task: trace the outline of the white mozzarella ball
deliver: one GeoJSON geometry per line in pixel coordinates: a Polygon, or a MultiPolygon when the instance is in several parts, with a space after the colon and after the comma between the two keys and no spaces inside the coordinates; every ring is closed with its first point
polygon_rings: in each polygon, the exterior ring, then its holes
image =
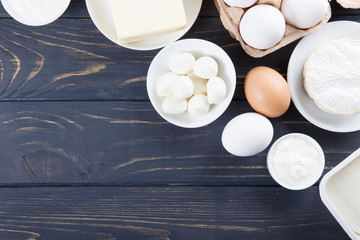
{"type": "Polygon", "coordinates": [[[187,75],[192,81],[194,88],[194,95],[197,94],[205,93],[205,95],[207,91],[206,86],[207,81],[208,80],[197,77],[194,73],[191,73],[187,75]]]}
{"type": "Polygon", "coordinates": [[[188,107],[188,111],[190,114],[197,115],[202,115],[208,112],[210,107],[210,104],[208,103],[207,96],[206,96],[203,94],[196,94],[189,100],[188,107]]]}
{"type": "Polygon", "coordinates": [[[216,76],[218,72],[218,66],[217,62],[213,58],[206,56],[205,56],[196,60],[196,61],[193,68],[193,73],[197,76],[204,79],[209,79],[216,76]]]}
{"type": "Polygon", "coordinates": [[[190,53],[182,53],[174,55],[170,60],[169,65],[170,70],[175,73],[180,74],[187,74],[191,72],[193,68],[195,61],[195,57],[190,53]]]}
{"type": "Polygon", "coordinates": [[[158,95],[161,97],[171,96],[172,94],[171,87],[174,80],[178,75],[172,72],[169,72],[162,74],[157,81],[156,86],[158,95]]]}
{"type": "Polygon", "coordinates": [[[173,97],[169,96],[171,97],[166,97],[164,101],[163,100],[162,108],[165,113],[170,114],[180,114],[186,111],[187,109],[187,100],[185,99],[180,99],[173,97]]]}
{"type": "Polygon", "coordinates": [[[281,11],[284,16],[287,23],[301,29],[305,29],[313,27],[317,24],[324,18],[329,7],[329,4],[327,0],[283,0],[281,4],[281,11]]]}
{"type": "MultiPolygon", "coordinates": [[[[276,8],[270,5],[262,4],[249,8],[245,13],[242,18],[240,22],[239,30],[242,37],[246,44],[252,47],[259,49],[267,49],[274,46],[283,38],[285,31],[286,24],[284,17],[280,11],[276,8]]],[[[301,0],[295,0],[298,1],[303,1],[301,0]]]]}
{"type": "Polygon", "coordinates": [[[225,127],[222,134],[222,143],[225,149],[230,153],[234,155],[243,157],[250,156],[257,154],[264,150],[269,146],[273,137],[273,127],[270,121],[265,117],[257,113],[244,113],[232,119],[225,127]]]}
{"type": "Polygon", "coordinates": [[[256,3],[257,0],[224,0],[224,2],[230,6],[237,7],[246,8],[251,6],[256,3]]]}
{"type": "Polygon", "coordinates": [[[217,104],[221,102],[224,98],[226,94],[226,85],[224,81],[219,77],[215,77],[210,79],[209,79],[207,83],[207,98],[209,103],[212,104],[217,104]]]}
{"type": "Polygon", "coordinates": [[[180,99],[185,99],[192,96],[194,91],[194,87],[192,82],[191,79],[186,76],[177,76],[173,81],[171,87],[171,91],[175,97],[179,98],[180,99]]]}

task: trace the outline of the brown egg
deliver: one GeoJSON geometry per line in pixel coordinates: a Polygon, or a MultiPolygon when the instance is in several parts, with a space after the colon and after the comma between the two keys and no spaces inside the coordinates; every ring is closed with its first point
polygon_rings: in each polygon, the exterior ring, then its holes
{"type": "Polygon", "coordinates": [[[252,69],[246,76],[244,85],[246,97],[249,103],[255,111],[265,116],[270,118],[274,118],[278,117],[282,115],[286,112],[289,107],[291,99],[290,90],[288,85],[285,79],[276,71],[268,67],[260,66],[252,69]]]}

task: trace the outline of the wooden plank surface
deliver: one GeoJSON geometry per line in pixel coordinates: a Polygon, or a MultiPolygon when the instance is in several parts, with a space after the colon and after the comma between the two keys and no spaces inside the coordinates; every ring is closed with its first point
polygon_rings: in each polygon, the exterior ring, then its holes
{"type": "MultiPolygon", "coordinates": [[[[219,45],[230,55],[236,67],[238,82],[233,102],[223,116],[208,126],[197,129],[183,129],[165,122],[152,108],[146,92],[146,73],[151,61],[158,51],[134,51],[119,47],[104,37],[96,28],[89,17],[84,0],[72,0],[69,8],[61,18],[50,25],[39,27],[24,26],[11,19],[0,4],[0,148],[0,239],[70,239],[210,239],[302,239],[330,240],[349,239],[320,201],[317,185],[305,191],[288,191],[278,186],[271,178],[266,167],[266,150],[256,156],[245,158],[234,157],[225,151],[220,141],[223,128],[230,119],[241,113],[252,111],[244,97],[243,82],[245,75],[251,68],[261,65],[272,67],[285,76],[289,58],[297,41],[261,59],[248,57],[222,26],[212,0],[205,0],[198,20],[184,38],[200,38],[209,40],[219,45]]],[[[314,137],[324,149],[326,157],[326,173],[352,152],[360,147],[360,133],[333,133],[319,129],[305,120],[293,105],[284,116],[271,120],[275,130],[274,140],[287,133],[300,132],[314,137]]],[[[345,10],[332,0],[333,20],[351,20],[360,22],[360,10],[345,10]]]]}
{"type": "Polygon", "coordinates": [[[136,239],[157,239],[162,240],[205,239],[209,240],[222,239],[232,240],[239,239],[247,240],[254,239],[271,239],[284,240],[295,239],[308,240],[321,239],[334,240],[347,239],[346,235],[336,223],[320,201],[317,188],[313,187],[305,191],[292,192],[287,190],[270,187],[139,187],[62,187],[8,188],[0,189],[0,237],[8,239],[85,239],[89,240],[136,239]]]}

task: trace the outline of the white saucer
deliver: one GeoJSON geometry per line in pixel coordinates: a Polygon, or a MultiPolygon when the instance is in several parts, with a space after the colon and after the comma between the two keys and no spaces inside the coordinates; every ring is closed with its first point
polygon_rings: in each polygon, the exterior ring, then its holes
{"type": "Polygon", "coordinates": [[[109,39],[115,43],[126,48],[137,50],[152,50],[156,49],[161,48],[170,43],[174,42],[183,36],[192,26],[197,18],[201,8],[202,0],[183,0],[185,10],[187,19],[187,26],[179,30],[169,33],[163,34],[153,38],[141,41],[125,44],[119,42],[117,38],[115,29],[110,8],[110,0],[86,0],[87,9],[94,23],[99,30],[101,32],[109,39]]]}
{"type": "Polygon", "coordinates": [[[360,23],[348,21],[336,21],[328,23],[319,30],[308,35],[300,41],[294,50],[291,56],[288,67],[287,78],[290,89],[293,102],[300,113],[310,122],[323,129],[335,132],[351,132],[360,130],[360,114],[350,115],[338,115],[326,113],[318,108],[313,101],[307,94],[303,85],[303,67],[309,55],[320,45],[328,40],[346,38],[350,38],[360,40],[360,23]]]}
{"type": "MultiPolygon", "coordinates": [[[[18,6],[20,5],[23,7],[27,5],[22,1],[16,0],[18,1],[10,0],[0,0],[4,8],[10,16],[19,22],[26,25],[33,26],[40,26],[48,24],[56,20],[65,12],[71,1],[72,0],[51,0],[51,5],[51,11],[47,11],[45,15],[39,16],[34,12],[38,6],[34,5],[33,9],[25,9],[18,6]],[[26,10],[27,16],[21,12],[26,10]],[[22,4],[16,4],[16,2],[20,3],[22,4]]],[[[46,0],[49,1],[44,3],[49,3],[50,0],[46,0]]]]}

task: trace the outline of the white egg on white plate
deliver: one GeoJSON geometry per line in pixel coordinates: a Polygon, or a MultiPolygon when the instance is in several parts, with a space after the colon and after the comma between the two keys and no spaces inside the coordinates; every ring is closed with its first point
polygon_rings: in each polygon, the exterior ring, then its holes
{"type": "Polygon", "coordinates": [[[320,22],[325,16],[329,7],[328,0],[283,0],[281,4],[281,11],[284,16],[287,23],[293,26],[301,29],[305,29],[310,28],[314,26],[320,22]]]}
{"type": "Polygon", "coordinates": [[[224,0],[225,3],[230,6],[234,7],[247,8],[253,5],[258,1],[256,0],[224,0]]]}
{"type": "Polygon", "coordinates": [[[252,156],[257,154],[263,151],[268,147],[272,140],[274,131],[271,122],[265,117],[257,113],[251,112],[239,115],[228,122],[223,131],[222,136],[222,143],[225,149],[230,153],[237,156],[244,157],[252,156]]]}
{"type": "Polygon", "coordinates": [[[285,33],[286,23],[284,17],[280,11],[276,7],[269,5],[265,4],[261,4],[252,7],[246,11],[242,18],[241,17],[239,28],[241,36],[246,44],[254,48],[263,50],[274,46],[281,41],[285,33]]]}

